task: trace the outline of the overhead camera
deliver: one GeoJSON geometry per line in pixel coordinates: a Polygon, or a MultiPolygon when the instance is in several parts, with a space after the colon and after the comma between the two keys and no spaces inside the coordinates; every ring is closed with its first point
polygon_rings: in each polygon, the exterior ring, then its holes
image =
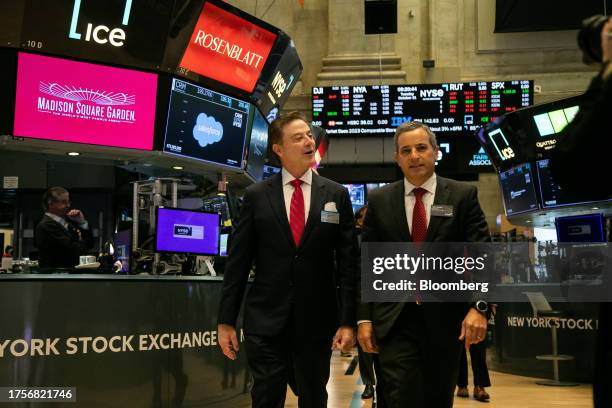
{"type": "Polygon", "coordinates": [[[578,33],[578,44],[583,53],[583,60],[584,64],[599,63],[603,61],[602,51],[601,34],[603,27],[608,20],[609,16],[599,15],[594,15],[583,20],[581,28],[578,33]]]}

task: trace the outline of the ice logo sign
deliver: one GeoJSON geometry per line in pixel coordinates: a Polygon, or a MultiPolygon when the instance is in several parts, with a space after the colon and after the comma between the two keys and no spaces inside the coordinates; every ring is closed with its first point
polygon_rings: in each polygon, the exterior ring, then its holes
{"type": "Polygon", "coordinates": [[[196,123],[193,129],[193,136],[201,147],[205,147],[210,144],[218,142],[223,138],[223,127],[221,123],[217,122],[213,116],[209,116],[204,113],[200,113],[197,118],[196,123]]]}
{"type": "MultiPolygon", "coordinates": [[[[126,35],[125,30],[119,27],[111,28],[102,24],[95,26],[91,23],[87,23],[84,41],[93,41],[99,44],[104,44],[108,43],[115,47],[119,47],[123,46],[126,35]]],[[[78,21],[80,16],[81,0],[74,0],[74,3],[69,32],[69,38],[77,40],[81,40],[81,33],[77,32],[78,21]]],[[[122,16],[121,25],[127,27],[129,20],[132,4],[132,0],[125,0],[125,3],[122,16]]]]}
{"type": "Polygon", "coordinates": [[[204,236],[204,226],[194,225],[178,224],[174,224],[173,229],[173,238],[192,239],[197,239],[201,240],[204,236]]]}

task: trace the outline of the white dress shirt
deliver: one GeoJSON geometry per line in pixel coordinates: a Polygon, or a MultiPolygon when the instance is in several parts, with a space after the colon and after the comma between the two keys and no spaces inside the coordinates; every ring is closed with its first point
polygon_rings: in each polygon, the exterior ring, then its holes
{"type": "MultiPolygon", "coordinates": [[[[68,221],[64,218],[48,212],[45,212],[45,215],[49,217],[60,224],[61,225],[66,229],[68,229],[68,221]]],[[[89,229],[88,222],[86,221],[78,225],[82,229],[88,230],[89,229]]]]}
{"type": "Polygon", "coordinates": [[[66,229],[68,228],[67,222],[64,218],[48,212],[46,212],[45,215],[57,222],[61,225],[66,229]]]}
{"type": "Polygon", "coordinates": [[[405,196],[404,198],[405,210],[410,233],[412,234],[412,226],[413,212],[416,199],[413,190],[418,187],[422,188],[427,191],[422,198],[426,213],[427,225],[429,225],[431,214],[431,208],[434,201],[437,182],[436,175],[435,173],[419,187],[415,186],[412,184],[405,178],[404,179],[405,196]]]}
{"type": "MultiPolygon", "coordinates": [[[[290,222],[290,217],[291,201],[294,190],[294,188],[291,183],[295,178],[284,168],[282,168],[281,175],[282,176],[283,192],[288,221],[290,222]]],[[[307,223],[310,208],[312,184],[312,170],[308,169],[300,178],[303,182],[301,186],[304,198],[305,220],[305,224],[307,223]]]]}

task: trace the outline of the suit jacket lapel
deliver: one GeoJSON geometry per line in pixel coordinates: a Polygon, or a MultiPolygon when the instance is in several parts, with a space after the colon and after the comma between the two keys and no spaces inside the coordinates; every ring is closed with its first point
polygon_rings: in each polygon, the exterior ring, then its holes
{"type": "Polygon", "coordinates": [[[400,238],[401,241],[411,241],[411,237],[408,226],[405,204],[404,180],[402,179],[395,184],[390,198],[391,202],[391,207],[394,221],[399,228],[400,238]]]}
{"type": "Polygon", "coordinates": [[[324,206],[325,192],[325,186],[319,176],[313,173],[312,177],[311,194],[310,206],[308,218],[300,243],[301,246],[305,242],[313,228],[313,226],[320,222],[320,213],[324,206]]]}
{"type": "MultiPolygon", "coordinates": [[[[444,179],[438,176],[436,182],[437,183],[433,206],[434,205],[448,204],[449,196],[449,192],[448,185],[444,179]]],[[[441,217],[434,217],[432,216],[428,225],[426,241],[433,242],[442,219],[441,217]]]]}
{"type": "Polygon", "coordinates": [[[286,237],[293,246],[295,247],[287,215],[285,204],[283,191],[282,178],[280,174],[278,174],[268,180],[268,186],[270,193],[268,196],[271,206],[281,228],[284,232],[286,237]]]}

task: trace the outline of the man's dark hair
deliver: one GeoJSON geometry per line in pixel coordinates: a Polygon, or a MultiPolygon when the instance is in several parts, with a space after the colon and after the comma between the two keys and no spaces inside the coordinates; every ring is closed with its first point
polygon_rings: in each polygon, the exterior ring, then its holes
{"type": "Polygon", "coordinates": [[[43,195],[42,202],[42,206],[45,211],[47,211],[49,207],[50,203],[54,202],[59,200],[60,196],[69,192],[63,187],[55,186],[57,187],[52,187],[47,190],[43,195]]]}
{"type": "Polygon", "coordinates": [[[272,147],[275,144],[280,144],[282,141],[282,132],[285,126],[292,122],[296,120],[302,120],[308,124],[306,117],[300,112],[296,111],[293,111],[285,115],[281,115],[271,123],[268,129],[268,147],[270,152],[276,157],[278,156],[273,152],[272,147]]]}

